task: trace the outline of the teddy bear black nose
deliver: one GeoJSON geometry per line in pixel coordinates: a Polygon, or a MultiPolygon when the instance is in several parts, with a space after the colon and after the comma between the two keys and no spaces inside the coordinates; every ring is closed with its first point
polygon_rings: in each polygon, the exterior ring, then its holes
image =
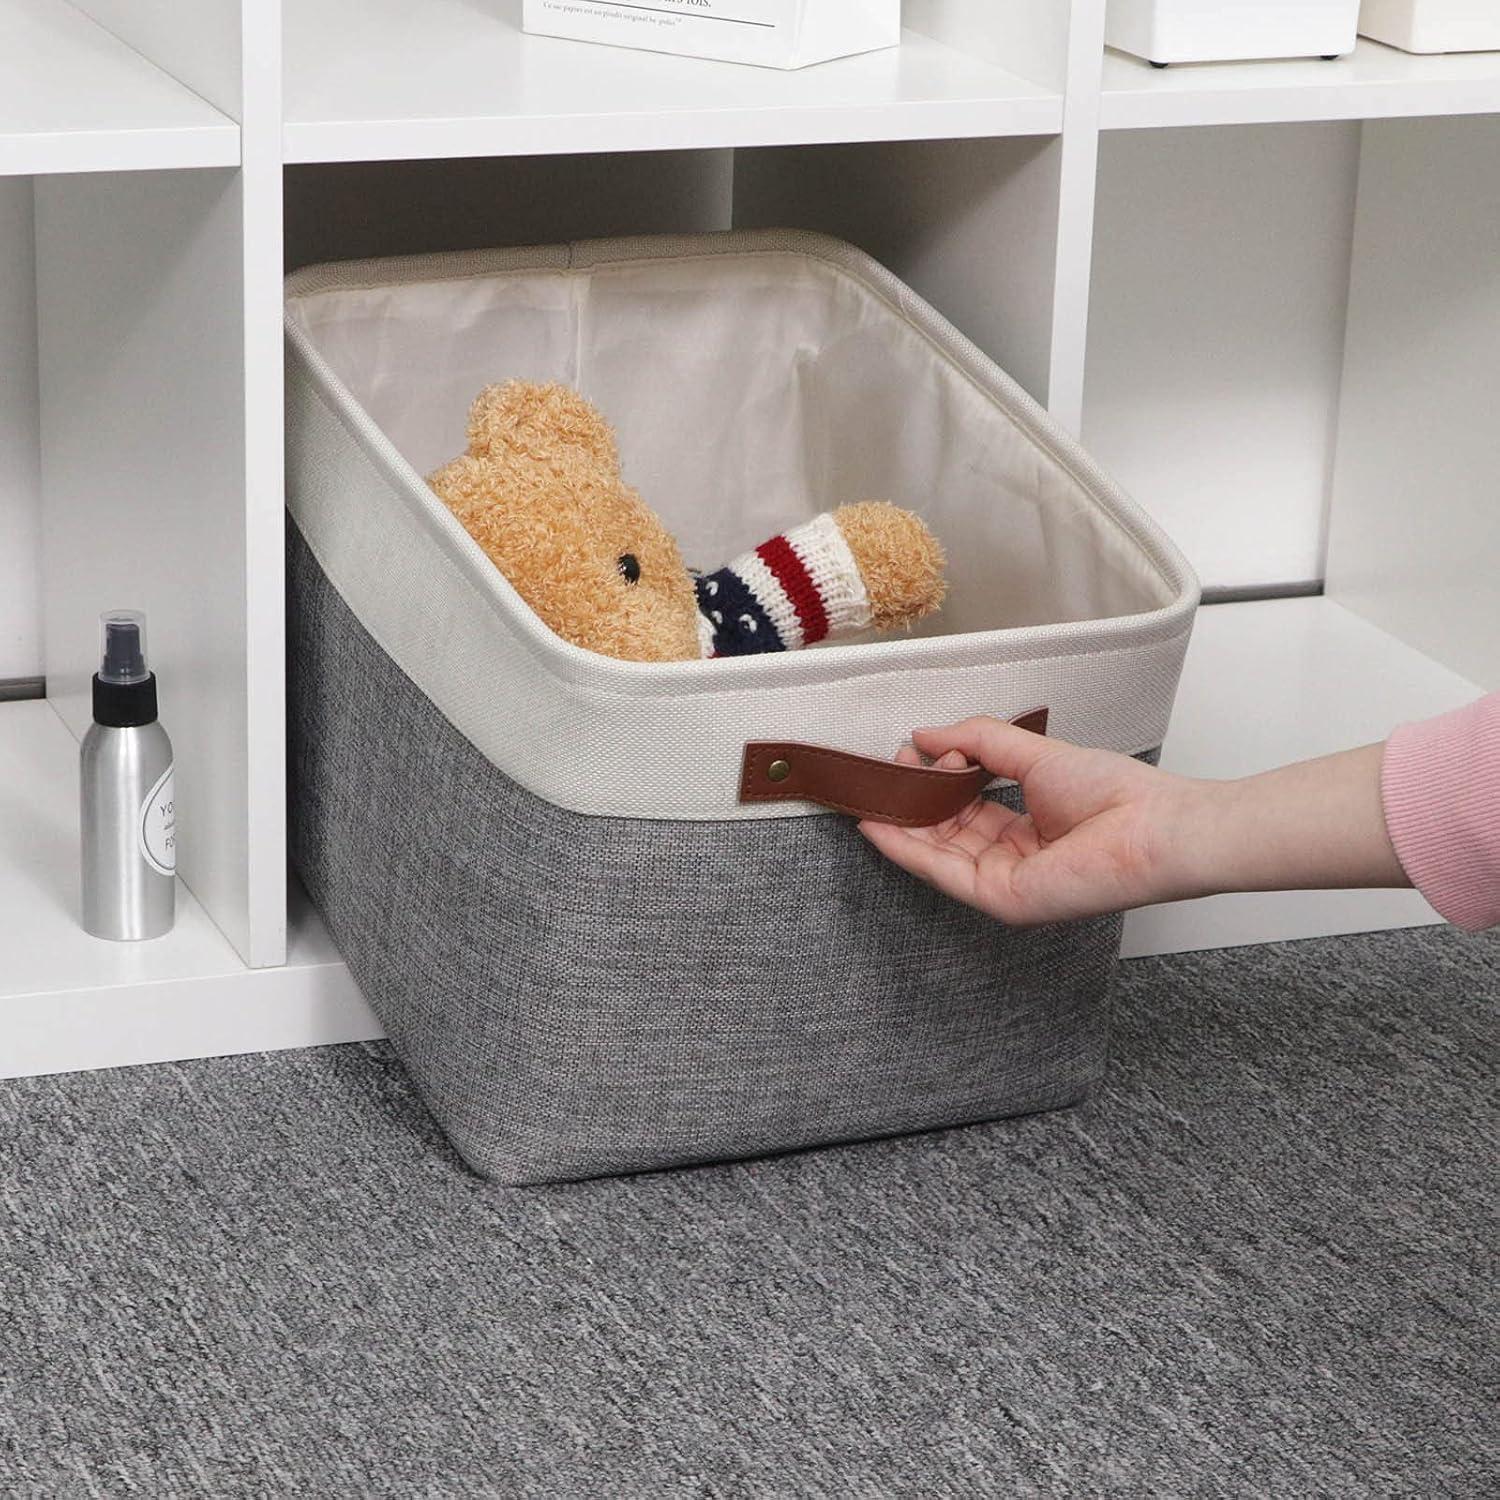
{"type": "Polygon", "coordinates": [[[620,556],[617,562],[618,570],[628,583],[633,585],[639,581],[641,574],[640,564],[635,554],[627,553],[620,556]]]}

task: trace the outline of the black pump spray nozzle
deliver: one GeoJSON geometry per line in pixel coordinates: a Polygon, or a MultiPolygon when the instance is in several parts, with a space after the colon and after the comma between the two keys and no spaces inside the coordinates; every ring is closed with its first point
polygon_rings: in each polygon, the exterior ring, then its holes
{"type": "Polygon", "coordinates": [[[154,721],[157,716],[157,695],[155,678],[146,665],[146,625],[144,613],[130,610],[110,610],[101,615],[101,666],[93,681],[94,721],[107,726],[126,727],[141,725],[154,721]]]}
{"type": "Polygon", "coordinates": [[[143,682],[148,675],[145,658],[145,616],[138,611],[116,610],[107,612],[101,617],[102,637],[100,676],[107,682],[125,685],[143,682]]]}

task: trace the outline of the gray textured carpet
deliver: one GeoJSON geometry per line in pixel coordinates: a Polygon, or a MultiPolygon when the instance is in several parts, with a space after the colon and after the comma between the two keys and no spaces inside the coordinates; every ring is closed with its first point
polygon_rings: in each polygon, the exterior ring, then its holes
{"type": "Polygon", "coordinates": [[[1500,943],[1434,931],[1137,962],[1125,970],[1111,1083],[1091,1104],[1069,1113],[743,1165],[553,1189],[495,1190],[464,1172],[429,1125],[384,1046],[347,1047],[0,1084],[3,1301],[0,1492],[7,1496],[358,1496],[1495,1495],[1500,1484],[1487,1433],[1494,1403],[1495,1073],[1500,943]]]}

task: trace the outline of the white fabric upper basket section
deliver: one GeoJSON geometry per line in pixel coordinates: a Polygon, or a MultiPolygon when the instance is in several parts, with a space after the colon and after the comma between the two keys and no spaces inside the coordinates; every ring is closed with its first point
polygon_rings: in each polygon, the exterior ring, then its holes
{"type": "Polygon", "coordinates": [[[1161,743],[1197,601],[1197,583],[1177,550],[1015,383],[895,278],[854,248],[814,234],[775,231],[617,241],[313,267],[288,278],[288,503],[298,527],[341,597],[408,676],[499,769],[539,796],[581,813],[679,819],[761,818],[795,810],[736,802],[741,751],[748,739],[793,738],[887,756],[916,724],[1049,705],[1058,735],[1133,753],[1161,743]],[[466,408],[483,385],[511,377],[564,381],[584,391],[617,427],[627,478],[663,516],[694,566],[709,568],[817,512],[857,498],[889,498],[920,512],[948,548],[952,593],[944,610],[912,635],[765,657],[658,665],[619,662],[570,647],[535,617],[420,477],[463,449],[466,408]]]}

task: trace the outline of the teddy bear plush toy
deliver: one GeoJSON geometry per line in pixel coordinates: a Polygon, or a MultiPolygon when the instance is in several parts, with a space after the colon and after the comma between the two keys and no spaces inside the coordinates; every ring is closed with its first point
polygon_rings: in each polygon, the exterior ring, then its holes
{"type": "Polygon", "coordinates": [[[614,433],[596,410],[576,392],[562,385],[513,381],[482,391],[469,411],[467,452],[430,475],[430,485],[537,615],[558,635],[586,649],[630,661],[670,661],[786,650],[873,626],[884,630],[909,624],[939,607],[945,591],[942,548],[919,518],[884,501],[846,505],[792,529],[715,572],[695,575],[685,566],[673,535],[623,478],[614,433]]]}

